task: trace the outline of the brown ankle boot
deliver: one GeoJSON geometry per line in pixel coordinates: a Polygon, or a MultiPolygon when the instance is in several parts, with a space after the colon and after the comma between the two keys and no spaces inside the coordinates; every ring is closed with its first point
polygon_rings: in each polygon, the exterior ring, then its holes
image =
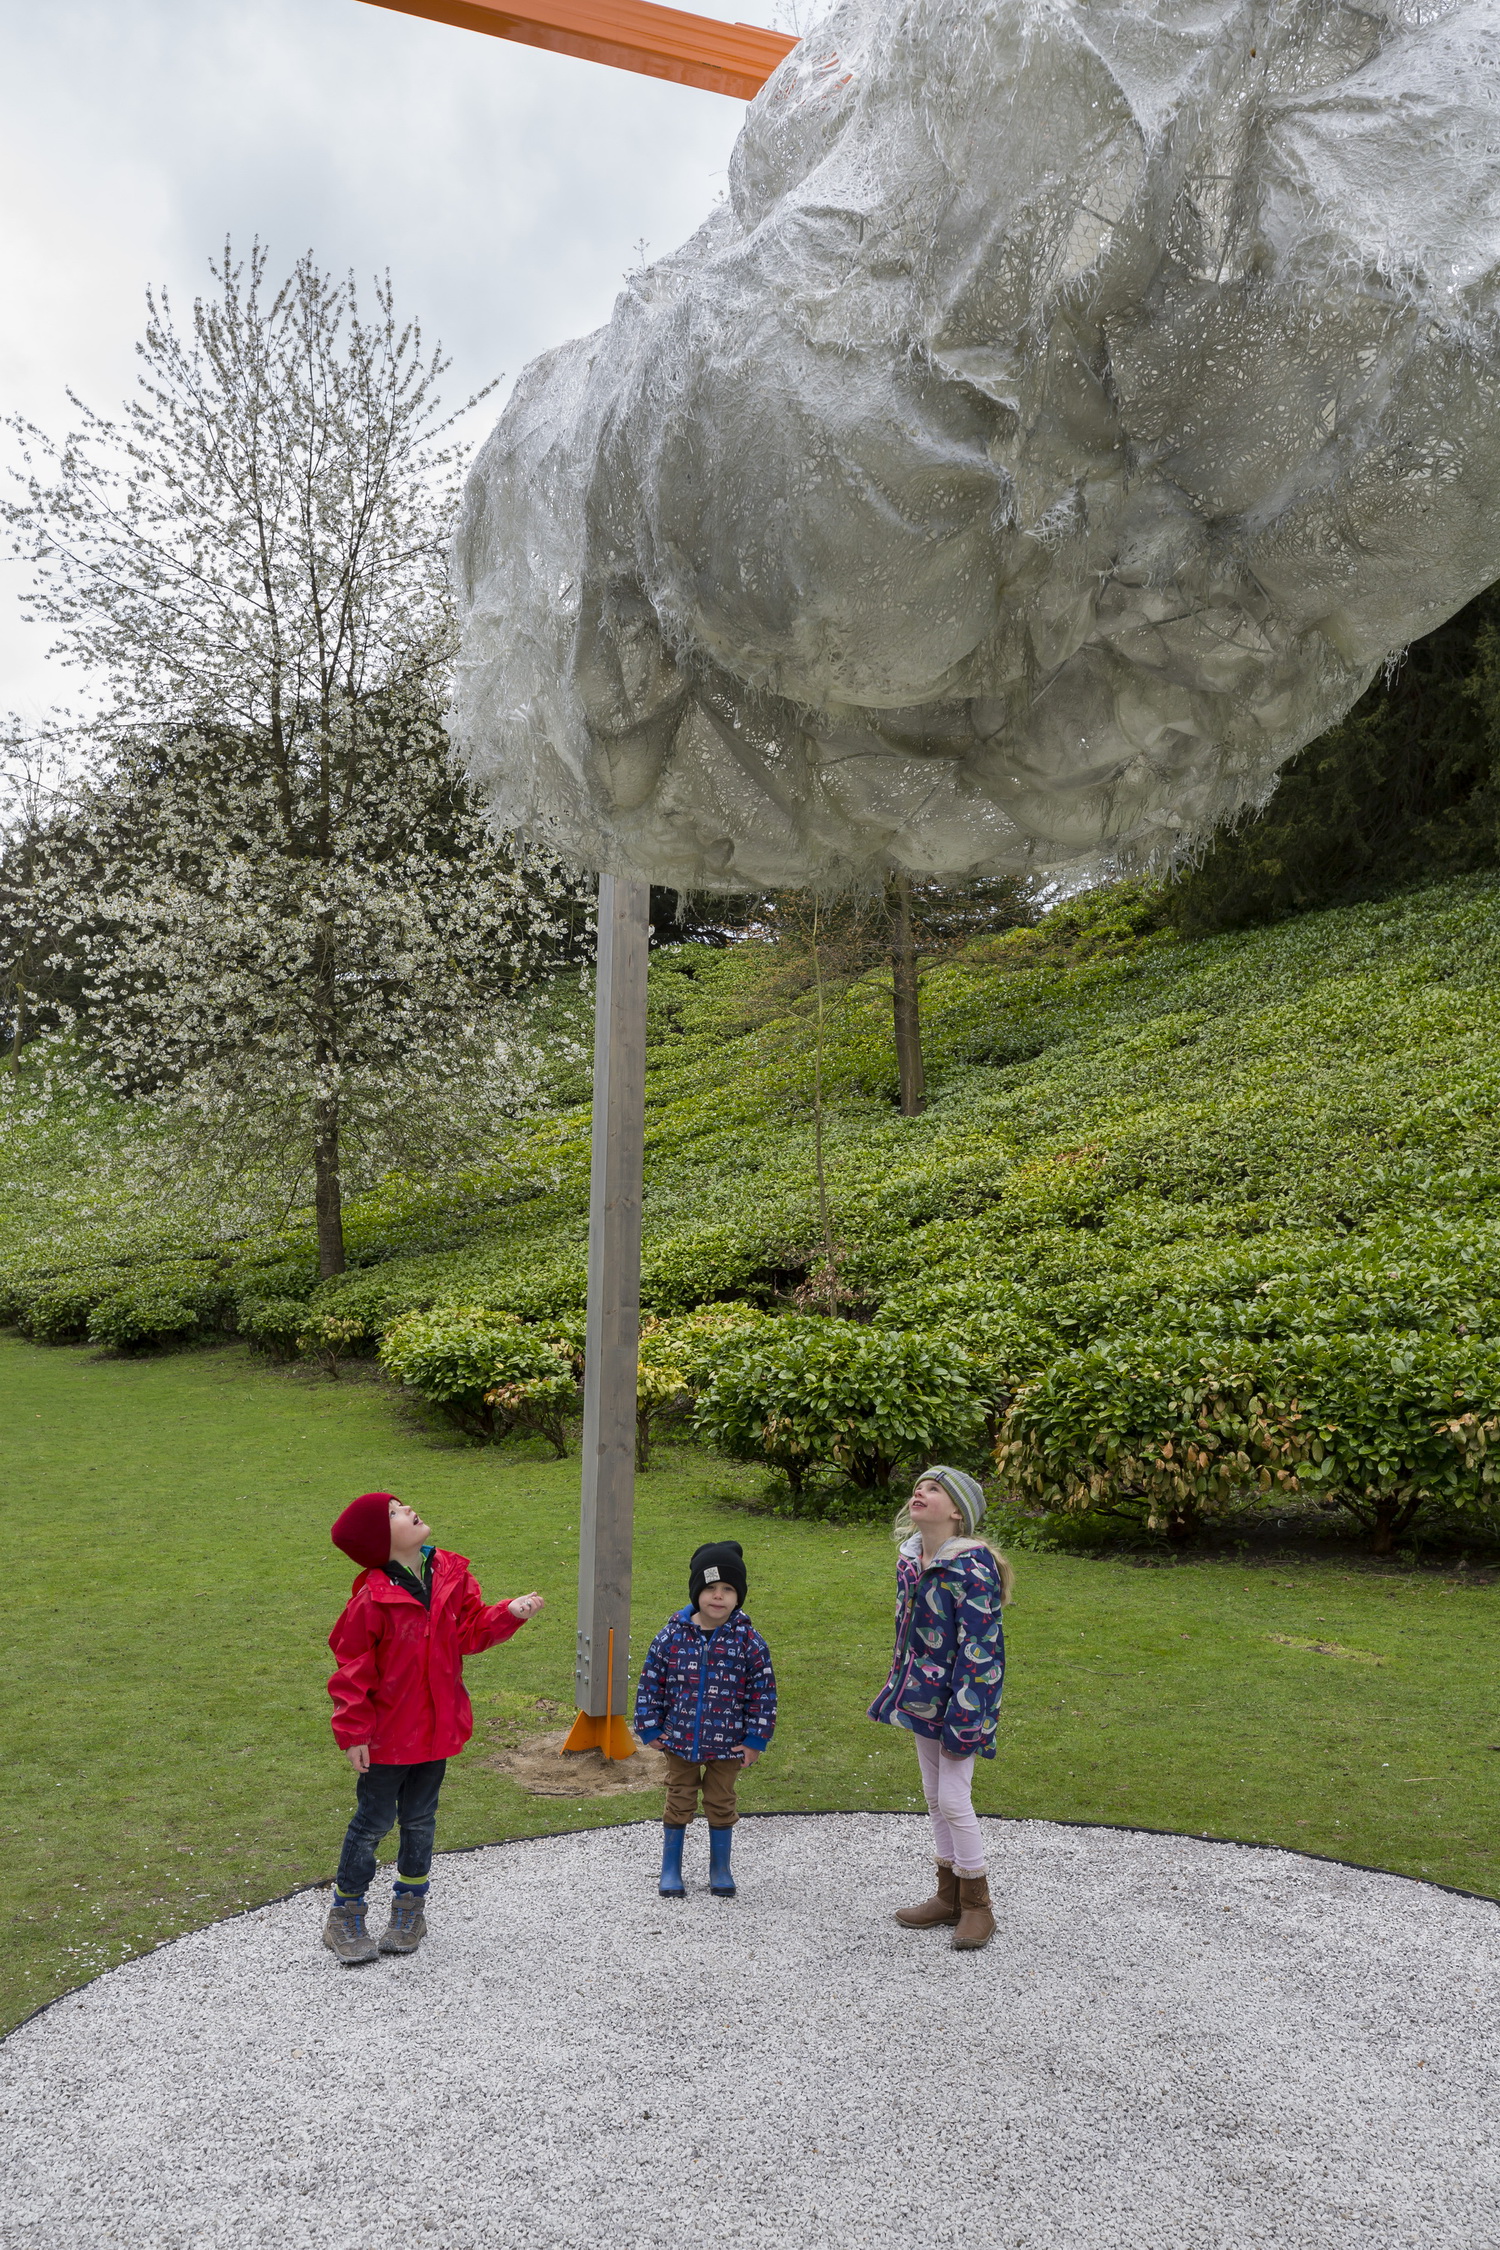
{"type": "Polygon", "coordinates": [[[952,1925],[958,1923],[960,1911],[958,1880],[951,1865],[939,1860],[937,1864],[937,1889],[933,1896],[920,1904],[898,1910],[894,1917],[899,1924],[908,1928],[921,1928],[952,1925]]]}
{"type": "Polygon", "coordinates": [[[959,1912],[951,1944],[954,1950],[980,1949],[986,1945],[995,1932],[996,1926],[989,1896],[987,1876],[982,1874],[957,1876],[959,1912]]]}

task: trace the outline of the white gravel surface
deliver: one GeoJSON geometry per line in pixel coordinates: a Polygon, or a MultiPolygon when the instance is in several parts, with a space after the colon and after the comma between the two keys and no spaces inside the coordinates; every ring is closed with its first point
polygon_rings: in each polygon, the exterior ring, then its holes
{"type": "Polygon", "coordinates": [[[415,1958],[344,1970],[318,1944],[325,1894],[310,1893],[177,1940],[46,2011],[0,2048],[0,2242],[9,2250],[198,2250],[494,2250],[494,2246],[778,2245],[778,2250],[1177,2250],[1261,2244],[1277,2250],[1486,2250],[1500,2239],[1495,2093],[1500,1914],[1491,1904],[1295,1856],[1179,1838],[986,1822],[1002,1930],[985,1953],[955,1956],[944,1932],[901,1932],[889,1912],[926,1888],[925,1823],[902,1815],[747,1820],[737,1835],[738,1900],[709,1898],[702,1826],[689,1837],[687,1902],[655,1896],[655,1826],[617,1827],[439,1859],[430,1906],[431,1938],[415,1958]]]}

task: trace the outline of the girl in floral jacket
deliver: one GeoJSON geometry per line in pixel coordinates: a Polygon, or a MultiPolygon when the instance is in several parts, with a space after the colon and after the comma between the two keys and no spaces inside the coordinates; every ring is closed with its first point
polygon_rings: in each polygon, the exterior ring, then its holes
{"type": "Polygon", "coordinates": [[[995,1932],[980,1829],[970,1800],[975,1756],[992,1757],[1004,1679],[1003,1607],[1011,1597],[1012,1573],[1004,1557],[975,1534],[987,1505],[977,1479],[952,1467],[937,1466],[922,1472],[898,1521],[896,1644],[890,1675],[867,1715],[913,1732],[934,1836],[939,1879],[934,1897],[895,1916],[906,1927],[952,1926],[955,1949],[980,1949],[995,1932]]]}

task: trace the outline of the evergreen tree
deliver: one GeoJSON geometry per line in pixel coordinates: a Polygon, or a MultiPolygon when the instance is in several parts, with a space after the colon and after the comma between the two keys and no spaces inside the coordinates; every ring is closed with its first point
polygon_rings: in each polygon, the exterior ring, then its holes
{"type": "Polygon", "coordinates": [[[1413,647],[1373,684],[1346,719],[1292,759],[1264,810],[1219,835],[1197,864],[1176,877],[1169,892],[1168,911],[1188,935],[1267,921],[1316,907],[1343,903],[1500,861],[1500,589],[1490,589],[1413,647]]]}

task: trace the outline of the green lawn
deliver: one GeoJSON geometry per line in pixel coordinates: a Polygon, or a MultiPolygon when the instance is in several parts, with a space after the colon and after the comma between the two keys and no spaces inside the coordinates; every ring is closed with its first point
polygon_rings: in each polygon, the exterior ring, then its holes
{"type": "MultiPolygon", "coordinates": [[[[326,1538],[333,1512],[358,1489],[388,1485],[421,1506],[444,1543],[469,1553],[491,1598],[540,1584],[554,1606],[513,1643],[469,1665],[480,1730],[446,1789],[440,1843],[448,1847],[650,1812],[652,1800],[534,1800],[482,1763],[484,1738],[524,1695],[570,1702],[578,1463],[445,1447],[407,1425],[387,1391],[270,1372],[239,1347],[130,1361],[0,1339],[5,1528],[4,1850],[19,1911],[0,1974],[0,2019],[9,2024],[51,1996],[166,1935],[331,1874],[352,1792],[327,1730],[325,1639],[351,1575],[326,1538]]],[[[1271,1840],[1500,1894],[1499,1597],[1489,1585],[1315,1566],[1136,1566],[1022,1554],[1001,1750],[976,1789],[981,1810],[1271,1840]]],[[[740,1535],[748,1548],[753,1611],[776,1655],[784,1713],[773,1751],[742,1787],[747,1808],[915,1807],[911,1745],[861,1717],[889,1654],[891,1549],[883,1532],[762,1520],[714,1500],[735,1472],[684,1449],[640,1482],[636,1648],[685,1594],[686,1555],[703,1536],[740,1535]]]]}

